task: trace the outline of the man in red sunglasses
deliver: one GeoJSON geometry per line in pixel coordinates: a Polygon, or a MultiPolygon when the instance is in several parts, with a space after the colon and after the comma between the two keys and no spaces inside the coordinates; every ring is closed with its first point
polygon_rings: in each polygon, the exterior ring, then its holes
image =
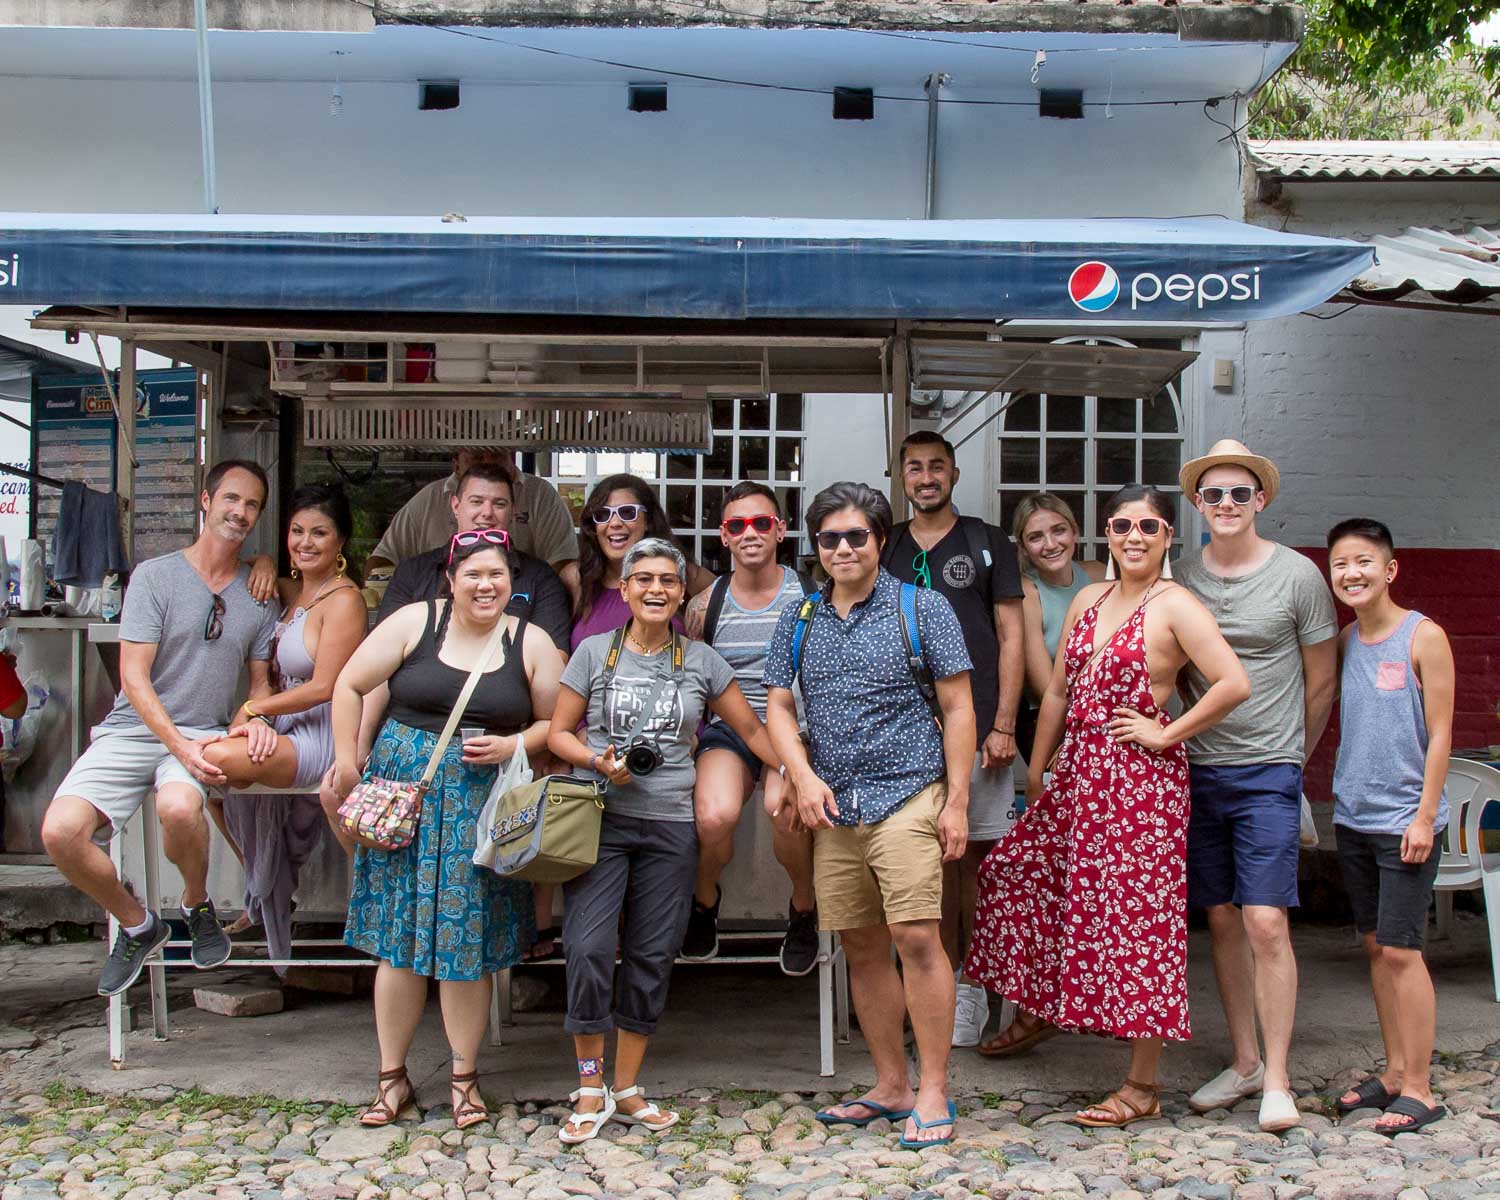
{"type": "MultiPolygon", "coordinates": [[[[789,976],[807,975],[817,964],[818,936],[813,880],[811,834],[795,822],[795,809],[781,776],[766,769],[729,725],[712,717],[700,734],[696,750],[695,818],[699,841],[699,864],[693,904],[681,956],[701,962],[718,954],[719,879],[732,858],[735,829],[758,780],[763,783],[764,806],[772,821],[774,853],[792,882],[788,929],[780,950],[780,969],[789,976]]],[[[775,492],[761,483],[744,481],[729,490],[722,505],[721,540],[729,552],[733,570],[691,599],[685,616],[688,634],[714,647],[733,668],[742,692],[763,722],[766,714],[766,688],[762,681],[767,649],[784,608],[797,605],[816,588],[812,581],[778,562],[778,549],[785,537],[786,527],[775,492]]]]}

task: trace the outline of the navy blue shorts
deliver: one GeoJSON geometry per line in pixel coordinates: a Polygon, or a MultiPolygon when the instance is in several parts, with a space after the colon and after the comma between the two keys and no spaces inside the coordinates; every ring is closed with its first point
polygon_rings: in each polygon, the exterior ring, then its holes
{"type": "Polygon", "coordinates": [[[1190,810],[1187,869],[1189,905],[1205,907],[1230,903],[1287,908],[1297,906],[1300,814],[1301,768],[1288,762],[1247,766],[1190,765],[1190,810]]]}
{"type": "Polygon", "coordinates": [[[710,722],[700,733],[695,750],[695,759],[708,750],[719,749],[732,751],[744,762],[753,779],[759,780],[764,764],[733,729],[721,721],[710,722]]]}

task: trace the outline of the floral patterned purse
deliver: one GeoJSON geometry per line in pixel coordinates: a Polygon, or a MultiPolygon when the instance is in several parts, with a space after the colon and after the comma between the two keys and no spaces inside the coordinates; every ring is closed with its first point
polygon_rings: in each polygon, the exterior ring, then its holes
{"type": "Polygon", "coordinates": [[[357,784],[339,806],[337,813],[340,828],[357,843],[370,849],[392,851],[405,848],[415,839],[424,797],[484,670],[507,630],[503,613],[495,630],[485,645],[467,679],[440,735],[420,781],[414,783],[368,775],[357,784]]]}

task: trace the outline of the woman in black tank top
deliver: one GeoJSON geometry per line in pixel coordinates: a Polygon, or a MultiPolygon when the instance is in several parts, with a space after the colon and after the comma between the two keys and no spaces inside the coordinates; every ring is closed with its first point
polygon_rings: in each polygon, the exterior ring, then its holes
{"type": "Polygon", "coordinates": [[[533,936],[534,916],[530,888],[472,865],[478,816],[501,767],[523,742],[529,756],[543,752],[563,663],[548,635],[503,612],[510,598],[513,559],[503,530],[458,533],[450,549],[448,568],[452,599],[416,603],[395,611],[372,632],[338,678],[332,703],[336,762],[325,781],[325,805],[339,804],[358,781],[363,699],[389,684],[389,708],[367,765],[370,776],[412,782],[420,780],[472,670],[487,657],[460,724],[485,727],[485,736],[449,741],[424,801],[413,844],[396,851],[357,849],[345,941],[383,960],[378,970],[376,1023],[381,1062],[379,1096],[360,1119],[365,1125],[389,1125],[416,1099],[404,1063],[426,999],[428,978],[436,978],[453,1057],[452,1096],[455,1122],[461,1130],[487,1119],[477,1085],[477,1054],[487,1018],[491,975],[520,961],[533,936]],[[488,649],[498,624],[504,623],[498,653],[488,649]]]}

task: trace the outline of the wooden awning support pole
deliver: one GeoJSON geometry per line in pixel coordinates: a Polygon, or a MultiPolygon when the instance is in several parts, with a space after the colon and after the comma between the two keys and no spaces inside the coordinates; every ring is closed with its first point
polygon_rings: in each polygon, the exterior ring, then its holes
{"type": "Polygon", "coordinates": [[[895,521],[900,522],[908,518],[908,506],[901,480],[899,457],[901,444],[909,432],[911,391],[910,352],[910,322],[898,320],[892,358],[892,403],[888,469],[890,480],[889,494],[895,521]]]}

